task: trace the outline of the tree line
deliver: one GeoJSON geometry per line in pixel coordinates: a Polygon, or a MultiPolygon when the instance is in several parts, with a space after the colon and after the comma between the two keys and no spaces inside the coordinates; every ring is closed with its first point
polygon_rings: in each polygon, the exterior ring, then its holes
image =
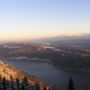
{"type": "MultiPolygon", "coordinates": [[[[0,90],[41,90],[41,88],[39,84],[40,83],[37,83],[33,85],[31,85],[26,77],[25,77],[21,80],[18,78],[17,78],[14,80],[11,75],[10,80],[8,80],[4,77],[1,77],[0,75],[0,90]]],[[[69,82],[67,86],[66,90],[76,90],[74,84],[73,80],[72,79],[71,77],[69,80],[69,82]]],[[[54,87],[48,88],[48,89],[46,88],[48,87],[44,86],[43,90],[56,90],[54,87]]],[[[88,90],[88,86],[84,89],[87,90],[88,90]]],[[[64,90],[62,87],[60,90],[64,90]]]]}
{"type": "MultiPolygon", "coordinates": [[[[10,76],[10,80],[6,80],[6,78],[5,77],[1,77],[0,75],[0,90],[41,90],[39,83],[34,84],[36,85],[31,85],[26,77],[23,78],[22,81],[18,78],[15,79],[15,80],[11,77],[10,76]]],[[[45,90],[47,90],[45,86],[44,89],[45,90]]]]}

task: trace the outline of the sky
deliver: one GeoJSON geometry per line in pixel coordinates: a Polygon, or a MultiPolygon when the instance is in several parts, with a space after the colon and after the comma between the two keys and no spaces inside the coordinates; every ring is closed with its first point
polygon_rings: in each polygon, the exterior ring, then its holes
{"type": "Polygon", "coordinates": [[[51,37],[65,35],[73,35],[85,33],[90,33],[90,0],[0,0],[0,40],[21,40],[34,39],[46,37],[51,37]]]}

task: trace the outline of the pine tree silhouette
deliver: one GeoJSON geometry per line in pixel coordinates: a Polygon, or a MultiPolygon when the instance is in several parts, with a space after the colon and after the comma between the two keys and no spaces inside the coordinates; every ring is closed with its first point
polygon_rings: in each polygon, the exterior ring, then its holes
{"type": "Polygon", "coordinates": [[[16,78],[16,90],[20,90],[20,82],[19,78],[16,78]]]}
{"type": "Polygon", "coordinates": [[[47,90],[45,84],[44,86],[44,90],[47,90]]]}
{"type": "Polygon", "coordinates": [[[23,90],[30,90],[30,85],[27,78],[25,76],[24,79],[23,78],[21,85],[23,86],[21,87],[25,89],[23,90]]]}
{"type": "Polygon", "coordinates": [[[11,75],[10,79],[11,79],[10,83],[11,81],[11,90],[15,90],[14,85],[13,77],[11,75]]]}
{"type": "Polygon", "coordinates": [[[37,83],[35,84],[36,90],[41,90],[39,83],[37,83]]]}
{"type": "Polygon", "coordinates": [[[75,90],[74,87],[74,83],[72,79],[72,78],[69,79],[69,83],[67,89],[68,90],[75,90]]]}
{"type": "Polygon", "coordinates": [[[25,90],[24,86],[22,85],[21,84],[21,89],[19,90],[25,90]]]}
{"type": "Polygon", "coordinates": [[[7,78],[3,77],[2,82],[2,86],[3,90],[6,90],[7,88],[6,86],[7,82],[6,84],[6,79],[7,78]]]}
{"type": "Polygon", "coordinates": [[[2,90],[2,77],[0,75],[0,90],[2,90]]]}

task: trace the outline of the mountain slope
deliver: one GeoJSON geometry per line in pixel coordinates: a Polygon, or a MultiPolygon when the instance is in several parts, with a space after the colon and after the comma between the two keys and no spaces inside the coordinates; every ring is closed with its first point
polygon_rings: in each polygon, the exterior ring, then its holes
{"type": "Polygon", "coordinates": [[[26,77],[31,85],[35,85],[36,83],[40,85],[41,89],[43,89],[45,84],[44,83],[43,81],[36,79],[36,77],[32,75],[30,75],[24,72],[19,70],[8,64],[0,60],[0,76],[3,77],[4,77],[8,80],[10,80],[11,76],[13,79],[19,78],[21,80],[25,77],[26,77]]]}

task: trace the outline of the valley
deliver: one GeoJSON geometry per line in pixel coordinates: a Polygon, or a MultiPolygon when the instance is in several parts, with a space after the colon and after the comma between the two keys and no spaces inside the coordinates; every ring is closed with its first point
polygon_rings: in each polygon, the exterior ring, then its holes
{"type": "Polygon", "coordinates": [[[49,85],[53,85],[56,90],[61,89],[59,88],[64,88],[64,90],[67,86],[68,81],[70,77],[73,79],[76,86],[77,90],[81,90],[79,89],[82,88],[82,90],[87,86],[89,86],[90,76],[90,48],[88,47],[82,47],[64,46],[52,45],[40,44],[22,43],[7,43],[9,44],[4,44],[0,45],[0,56],[3,61],[12,65],[23,72],[23,71],[29,74],[30,75],[35,75],[33,79],[37,82],[37,80],[43,80],[39,82],[43,83],[42,84],[41,87],[43,86],[44,88],[44,84],[48,86],[46,87],[49,87],[49,85]],[[37,79],[35,77],[39,78],[37,79]],[[82,77],[83,79],[83,80],[81,79],[82,77]],[[83,88],[82,86],[83,84],[83,88]],[[87,82],[84,82],[85,81],[87,82]]]}

